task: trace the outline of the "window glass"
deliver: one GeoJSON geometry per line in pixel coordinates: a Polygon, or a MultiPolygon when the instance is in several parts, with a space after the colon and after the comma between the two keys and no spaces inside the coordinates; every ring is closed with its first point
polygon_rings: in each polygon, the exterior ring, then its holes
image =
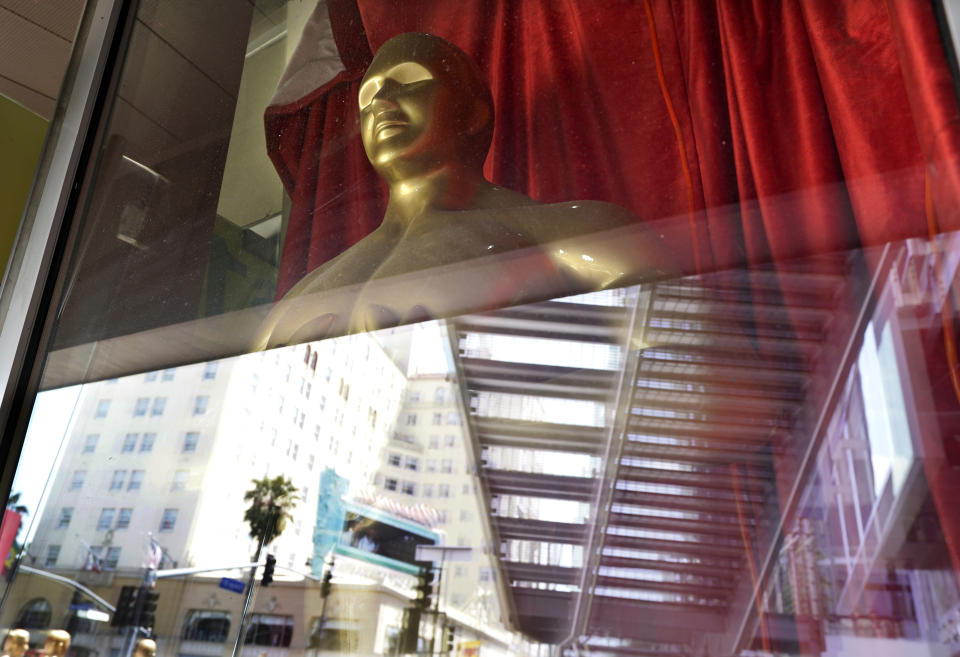
{"type": "MultiPolygon", "coordinates": [[[[0,533],[0,628],[32,631],[26,655],[38,653],[51,630],[66,628],[78,657],[127,657],[148,633],[161,657],[330,654],[572,657],[956,654],[960,528],[954,513],[960,458],[960,383],[956,339],[960,318],[960,118],[949,3],[749,3],[380,2],[372,1],[133,2],[92,107],[83,108],[93,123],[58,238],[38,352],[27,390],[40,386],[0,533]]],[[[12,19],[43,23],[45,13],[20,2],[12,19]]]]}
{"type": "Polygon", "coordinates": [[[101,510],[99,519],[97,523],[97,530],[107,530],[112,527],[116,509],[114,508],[105,508],[101,510]]]}
{"type": "Polygon", "coordinates": [[[65,528],[69,527],[74,511],[73,507],[63,507],[61,511],[60,517],[58,521],[57,528],[65,528]]]}
{"type": "Polygon", "coordinates": [[[227,611],[205,610],[190,610],[184,624],[183,637],[184,641],[196,641],[220,643],[226,642],[230,630],[231,620],[231,613],[227,611]]]}

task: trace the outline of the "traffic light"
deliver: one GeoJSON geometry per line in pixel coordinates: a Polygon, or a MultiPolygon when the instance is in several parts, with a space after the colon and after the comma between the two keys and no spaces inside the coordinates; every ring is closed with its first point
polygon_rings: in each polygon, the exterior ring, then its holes
{"type": "Polygon", "coordinates": [[[431,602],[431,598],[433,590],[433,585],[434,573],[432,565],[428,566],[422,567],[418,576],[418,582],[416,587],[417,597],[415,604],[419,609],[429,609],[431,602]]]}
{"type": "Polygon", "coordinates": [[[155,616],[158,604],[159,594],[157,591],[147,588],[140,588],[140,617],[137,625],[153,629],[156,620],[155,616]]]}
{"type": "Polygon", "coordinates": [[[128,626],[134,624],[135,620],[138,587],[132,586],[123,586],[120,593],[114,614],[111,620],[111,626],[118,627],[128,626]]]}
{"type": "Polygon", "coordinates": [[[327,598],[331,592],[332,568],[328,568],[324,574],[321,586],[321,594],[322,598],[327,598]]]}
{"type": "Polygon", "coordinates": [[[273,581],[274,571],[276,563],[276,559],[275,556],[268,554],[266,557],[266,562],[264,566],[264,570],[262,575],[261,582],[262,586],[269,586],[273,581]]]}
{"type": "Polygon", "coordinates": [[[443,640],[441,650],[449,655],[453,654],[455,641],[455,626],[445,625],[443,629],[443,640]]]}

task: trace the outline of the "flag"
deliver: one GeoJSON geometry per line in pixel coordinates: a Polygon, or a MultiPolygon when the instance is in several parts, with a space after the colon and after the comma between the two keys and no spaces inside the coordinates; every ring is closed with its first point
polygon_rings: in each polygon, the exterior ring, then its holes
{"type": "Polygon", "coordinates": [[[103,564],[103,560],[100,554],[102,548],[99,546],[93,547],[81,539],[79,541],[83,544],[87,551],[87,556],[82,570],[98,573],[102,572],[103,564]]]}
{"type": "Polygon", "coordinates": [[[19,530],[22,517],[19,513],[10,509],[5,509],[0,527],[0,557],[4,558],[0,565],[0,575],[5,575],[12,566],[16,558],[15,541],[17,534],[19,530]]]}
{"type": "Polygon", "coordinates": [[[149,550],[150,554],[149,559],[148,568],[152,570],[158,570],[162,564],[163,558],[163,549],[154,537],[150,537],[150,546],[149,550]]]}

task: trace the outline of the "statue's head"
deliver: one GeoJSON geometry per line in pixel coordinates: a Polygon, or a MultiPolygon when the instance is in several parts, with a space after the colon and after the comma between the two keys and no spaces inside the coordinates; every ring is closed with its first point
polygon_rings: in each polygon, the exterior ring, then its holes
{"type": "Polygon", "coordinates": [[[29,646],[29,632],[24,629],[13,629],[8,632],[3,645],[3,653],[12,657],[22,657],[29,646]]]}
{"type": "Polygon", "coordinates": [[[134,657],[155,657],[156,653],[156,643],[153,639],[141,639],[136,643],[134,651],[134,657]]]}
{"type": "Polygon", "coordinates": [[[71,638],[69,633],[63,630],[50,630],[47,635],[44,649],[47,657],[63,657],[67,652],[69,648],[71,638]]]}
{"type": "Polygon", "coordinates": [[[493,130],[493,104],[491,92],[478,67],[461,49],[438,37],[422,33],[405,33],[392,38],[380,48],[362,80],[358,96],[362,139],[368,158],[381,176],[390,183],[434,171],[454,163],[480,171],[489,148],[493,130]]]}

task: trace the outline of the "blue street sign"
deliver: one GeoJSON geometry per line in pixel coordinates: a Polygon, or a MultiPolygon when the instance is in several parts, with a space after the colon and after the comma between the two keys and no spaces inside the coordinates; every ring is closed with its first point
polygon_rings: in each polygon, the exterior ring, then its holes
{"type": "Polygon", "coordinates": [[[236,593],[243,593],[246,586],[244,582],[229,578],[223,577],[219,583],[219,587],[236,593]]]}
{"type": "Polygon", "coordinates": [[[90,609],[93,607],[92,603],[71,603],[68,608],[72,611],[76,611],[86,609],[90,609]]]}

